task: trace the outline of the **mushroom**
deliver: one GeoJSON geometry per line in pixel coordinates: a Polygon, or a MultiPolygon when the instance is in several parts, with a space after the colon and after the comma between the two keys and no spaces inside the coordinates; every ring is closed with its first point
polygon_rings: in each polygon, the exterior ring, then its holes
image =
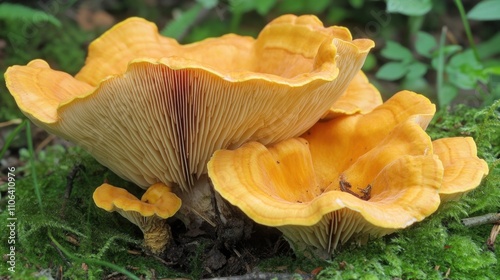
{"type": "Polygon", "coordinates": [[[173,193],[169,187],[162,183],[158,183],[154,184],[147,189],[140,200],[124,189],[115,187],[106,183],[100,186],[94,191],[93,196],[94,201],[97,206],[109,212],[117,212],[121,215],[140,228],[144,235],[145,247],[150,250],[153,254],[159,255],[167,248],[172,239],[170,228],[166,221],[166,219],[172,216],[178,211],[181,206],[181,200],[173,193]]]}
{"type": "Polygon", "coordinates": [[[360,70],[351,81],[346,90],[326,113],[322,118],[322,120],[328,120],[340,116],[358,113],[365,114],[371,111],[382,104],[382,98],[380,93],[373,84],[371,84],[365,74],[360,70]]]}
{"type": "Polygon", "coordinates": [[[460,198],[463,194],[468,192],[478,186],[483,178],[488,174],[489,170],[487,163],[484,160],[477,157],[477,149],[474,140],[470,137],[452,137],[434,140],[433,145],[434,153],[438,155],[444,167],[444,176],[442,185],[439,191],[442,201],[455,200],[460,198]]]}
{"type": "Polygon", "coordinates": [[[208,164],[208,171],[216,191],[232,204],[238,207],[255,222],[270,226],[277,227],[297,250],[309,249],[319,256],[326,257],[339,245],[351,239],[363,240],[370,236],[380,236],[409,226],[415,222],[420,221],[434,212],[440,204],[439,190],[443,177],[443,166],[437,155],[433,155],[433,148],[431,140],[424,130],[433,115],[435,108],[426,97],[403,90],[385,103],[365,115],[357,114],[335,118],[327,122],[319,122],[300,138],[292,138],[267,147],[255,142],[246,144],[234,151],[224,150],[215,152],[208,164]]]}
{"type": "Polygon", "coordinates": [[[233,149],[249,141],[271,144],[302,134],[314,124],[345,90],[362,65],[368,52],[374,45],[370,39],[352,39],[348,30],[341,27],[326,27],[314,16],[300,16],[286,15],[273,20],[262,30],[257,39],[231,34],[182,46],[174,40],[160,36],[155,24],[139,18],[130,18],[118,24],[90,44],[86,64],[75,77],[65,73],[51,69],[45,61],[37,59],[24,66],[11,66],[5,74],[7,86],[23,113],[39,126],[83,147],[101,163],[120,176],[146,189],[155,182],[162,182],[172,187],[183,201],[182,213],[214,213],[213,209],[203,208],[199,205],[212,205],[192,199],[210,199],[208,181],[196,182],[206,177],[206,164],[213,152],[219,149],[233,149]]]}

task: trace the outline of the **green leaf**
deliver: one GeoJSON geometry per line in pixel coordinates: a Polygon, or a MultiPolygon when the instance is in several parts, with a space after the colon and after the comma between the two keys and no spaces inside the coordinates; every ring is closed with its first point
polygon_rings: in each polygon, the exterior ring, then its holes
{"type": "MultiPolygon", "coordinates": [[[[445,60],[450,56],[459,51],[462,50],[462,47],[458,45],[448,45],[443,48],[443,55],[445,60]]],[[[433,57],[431,62],[432,68],[437,69],[439,52],[439,49],[438,49],[434,51],[432,55],[433,57]]]]}
{"type": "Polygon", "coordinates": [[[300,13],[305,10],[305,6],[306,6],[305,0],[283,0],[279,2],[278,9],[279,13],[283,14],[284,13],[292,13],[296,14],[300,13]]]}
{"type": "Polygon", "coordinates": [[[424,94],[429,91],[429,84],[426,79],[422,78],[410,79],[409,80],[408,75],[402,80],[401,87],[401,88],[412,91],[424,94]]]}
{"type": "Polygon", "coordinates": [[[330,0],[317,0],[313,1],[307,1],[305,7],[306,5],[306,10],[308,13],[312,13],[317,14],[324,12],[326,9],[330,4],[330,0]]]}
{"type": "Polygon", "coordinates": [[[219,1],[217,0],[196,0],[196,2],[200,3],[206,9],[211,9],[217,6],[217,5],[219,1]]]}
{"type": "Polygon", "coordinates": [[[348,1],[351,6],[356,9],[358,9],[362,7],[364,3],[364,0],[350,0],[348,1]]]}
{"type": "Polygon", "coordinates": [[[278,0],[254,0],[255,8],[256,11],[262,16],[263,16],[267,15],[270,10],[274,7],[277,1],[278,0]]]}
{"type": "MultiPolygon", "coordinates": [[[[497,33],[497,34],[487,40],[482,42],[476,46],[482,61],[486,61],[483,59],[487,58],[490,58],[495,55],[499,53],[500,53],[500,48],[498,47],[500,44],[500,33],[497,33]]],[[[489,62],[492,59],[488,59],[489,62]]]]}
{"type": "Polygon", "coordinates": [[[194,25],[187,35],[183,40],[185,43],[196,42],[206,38],[212,37],[216,37],[221,36],[229,32],[229,27],[226,22],[220,20],[216,18],[210,19],[205,20],[203,24],[198,24],[194,25]]]}
{"type": "Polygon", "coordinates": [[[381,54],[383,57],[394,60],[409,61],[413,60],[413,56],[409,49],[396,42],[392,41],[387,41],[386,45],[383,50],[382,48],[381,54]]]}
{"type": "Polygon", "coordinates": [[[486,21],[491,20],[500,20],[500,0],[489,0],[485,1],[482,1],[475,6],[468,12],[467,17],[472,20],[486,21]]]}
{"type": "Polygon", "coordinates": [[[352,9],[348,9],[350,10],[340,7],[331,7],[328,12],[326,17],[326,21],[331,22],[340,22],[347,18],[351,16],[352,12],[351,14],[352,9]]]}
{"type": "Polygon", "coordinates": [[[164,36],[171,37],[179,40],[181,36],[183,36],[196,20],[200,12],[203,8],[203,5],[198,3],[194,5],[186,11],[181,12],[181,14],[177,17],[171,21],[162,29],[160,33],[164,36]]]}
{"type": "Polygon", "coordinates": [[[440,106],[443,107],[449,105],[457,95],[459,90],[455,87],[449,84],[444,84],[440,91],[438,93],[438,101],[440,106]]]}
{"type": "Polygon", "coordinates": [[[408,72],[406,76],[408,80],[409,79],[412,80],[420,78],[427,72],[428,68],[424,63],[419,62],[415,62],[408,66],[408,72]]]}
{"type": "Polygon", "coordinates": [[[431,10],[432,6],[432,0],[414,0],[410,1],[406,0],[386,0],[387,4],[387,11],[390,13],[400,13],[404,15],[411,16],[420,16],[424,15],[431,10]]]}
{"type": "MultiPolygon", "coordinates": [[[[328,8],[330,4],[330,0],[317,0],[313,1],[307,0],[284,0],[277,2],[279,3],[277,7],[278,13],[306,14],[307,13],[318,14],[322,13],[328,8]]],[[[253,1],[248,1],[251,2],[253,1]]]]}
{"type": "Polygon", "coordinates": [[[230,9],[232,13],[241,14],[255,10],[256,4],[254,1],[236,0],[229,0],[230,9]]]}
{"type": "Polygon", "coordinates": [[[407,64],[398,62],[390,62],[385,64],[378,70],[376,74],[376,78],[377,78],[390,81],[394,81],[399,79],[405,76],[409,69],[407,64]]]}
{"type": "Polygon", "coordinates": [[[471,49],[468,50],[453,56],[446,67],[446,71],[449,77],[449,81],[454,85],[462,89],[474,89],[479,81],[486,83],[488,78],[488,74],[484,72],[484,66],[478,61],[476,59],[471,49]]]}
{"type": "Polygon", "coordinates": [[[496,65],[498,66],[492,66],[484,69],[483,72],[488,75],[492,75],[490,74],[496,75],[500,75],[500,65],[496,65]]]}
{"type": "Polygon", "coordinates": [[[0,6],[0,19],[8,21],[19,20],[30,23],[35,24],[46,22],[50,23],[57,27],[61,27],[62,23],[55,17],[43,11],[33,9],[19,4],[3,3],[0,6]]]}
{"type": "Polygon", "coordinates": [[[431,35],[428,33],[419,30],[416,36],[415,48],[417,52],[418,53],[423,56],[429,58],[432,56],[432,50],[437,47],[437,42],[435,38],[431,35]]]}

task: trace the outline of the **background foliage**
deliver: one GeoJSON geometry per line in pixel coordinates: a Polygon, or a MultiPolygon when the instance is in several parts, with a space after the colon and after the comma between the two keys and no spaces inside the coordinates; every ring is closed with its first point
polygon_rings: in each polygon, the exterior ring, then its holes
{"type": "MultiPolygon", "coordinates": [[[[400,89],[411,89],[424,94],[440,105],[440,110],[428,130],[433,139],[449,136],[472,135],[477,142],[479,156],[487,160],[491,172],[479,188],[460,201],[446,204],[431,218],[402,232],[369,242],[368,246],[343,248],[330,262],[288,256],[278,256],[262,263],[260,269],[274,271],[279,267],[291,272],[297,269],[309,271],[318,266],[324,267],[318,279],[388,279],[392,278],[415,279],[491,279],[500,274],[499,249],[488,251],[484,244],[491,226],[465,228],[459,221],[464,217],[499,211],[500,207],[500,112],[500,62],[499,58],[500,0],[471,1],[393,0],[382,1],[348,0],[331,1],[325,0],[192,0],[188,1],[172,0],[117,1],[111,0],[65,0],[33,1],[4,1],[0,3],[0,73],[13,64],[25,64],[36,58],[44,58],[53,68],[74,74],[83,66],[88,44],[113,24],[131,16],[140,16],[157,23],[163,35],[170,36],[187,43],[231,32],[253,36],[269,21],[283,13],[316,14],[327,26],[336,24],[349,27],[355,37],[367,37],[376,41],[377,46],[367,58],[364,69],[373,82],[387,98],[400,89]]],[[[146,278],[165,277],[200,278],[202,266],[194,255],[190,276],[168,269],[161,261],[150,256],[139,254],[140,232],[118,216],[99,211],[90,199],[93,188],[105,179],[122,186],[128,185],[102,167],[83,151],[36,131],[25,135],[26,122],[15,121],[23,117],[6,89],[2,74],[0,78],[0,140],[1,152],[0,189],[2,210],[6,203],[6,166],[17,165],[18,182],[17,195],[18,218],[21,222],[18,233],[20,247],[18,265],[20,269],[13,279],[27,279],[53,275],[64,275],[73,279],[102,278],[115,270],[113,264],[146,278]],[[64,196],[70,174],[77,165],[85,169],[73,180],[73,192],[69,198],[64,196]],[[32,135],[35,147],[30,148],[32,135]]],[[[3,253],[7,250],[6,236],[2,234],[0,242],[3,253]]],[[[7,213],[0,213],[0,227],[5,228],[7,213]]],[[[6,267],[1,265],[0,275],[7,275],[6,267]]]]}

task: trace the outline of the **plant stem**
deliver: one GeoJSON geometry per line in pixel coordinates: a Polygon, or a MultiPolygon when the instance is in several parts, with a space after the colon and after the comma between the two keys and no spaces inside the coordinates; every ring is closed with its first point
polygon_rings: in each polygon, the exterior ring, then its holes
{"type": "Polygon", "coordinates": [[[35,163],[35,152],[33,146],[32,135],[31,130],[31,126],[29,121],[26,121],[26,137],[28,146],[30,167],[31,170],[31,174],[35,191],[35,192],[40,209],[41,212],[43,212],[43,207],[40,190],[38,183],[36,170],[35,163]]]}
{"type": "Polygon", "coordinates": [[[444,64],[444,49],[447,30],[447,26],[443,26],[440,38],[439,45],[438,61],[437,70],[437,84],[436,82],[437,90],[437,94],[440,107],[441,106],[446,105],[442,103],[444,99],[443,96],[444,95],[443,88],[444,64]]]}
{"type": "Polygon", "coordinates": [[[464,25],[465,30],[470,46],[473,51],[475,57],[477,61],[480,61],[480,57],[477,49],[473,39],[472,34],[463,5],[461,1],[462,0],[456,0],[454,1],[459,11],[463,25],[464,25]]]}

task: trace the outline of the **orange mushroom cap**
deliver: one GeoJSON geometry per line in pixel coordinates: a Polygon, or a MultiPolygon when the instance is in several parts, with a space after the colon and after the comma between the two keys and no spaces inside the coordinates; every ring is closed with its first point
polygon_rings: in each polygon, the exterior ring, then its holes
{"type": "Polygon", "coordinates": [[[326,27],[314,16],[301,16],[285,15],[269,23],[256,39],[231,34],[186,45],[179,45],[175,40],[160,36],[155,25],[140,18],[131,18],[116,25],[91,44],[85,65],[75,77],[51,69],[45,61],[35,60],[24,66],[11,66],[5,74],[7,86],[22,111],[39,126],[84,147],[100,162],[120,176],[145,188],[158,181],[171,185],[178,184],[182,190],[189,190],[200,175],[206,173],[206,164],[213,151],[224,148],[235,148],[248,141],[257,141],[268,144],[300,135],[315,123],[343,92],[361,67],[368,52],[373,46],[373,41],[366,39],[353,40],[347,29],[339,27],[326,27]]]}
{"type": "Polygon", "coordinates": [[[93,194],[93,198],[97,206],[109,212],[116,211],[136,225],[144,229],[146,218],[155,216],[164,219],[171,217],[178,211],[181,205],[181,200],[173,193],[169,187],[161,183],[157,183],[148,188],[140,200],[124,189],[115,187],[106,183],[98,187],[93,194]]]}
{"type": "Polygon", "coordinates": [[[336,180],[341,172],[349,167],[352,162],[359,157],[372,149],[380,143],[394,128],[398,124],[405,121],[412,116],[418,115],[414,121],[417,121],[420,126],[425,129],[435,113],[435,106],[426,98],[421,95],[408,91],[403,91],[396,94],[382,105],[365,115],[358,114],[336,118],[330,121],[318,123],[301,136],[311,144],[310,149],[314,159],[315,169],[320,185],[327,185],[336,180]],[[340,147],[336,149],[332,149],[332,147],[340,147]]]}
{"type": "Polygon", "coordinates": [[[380,93],[373,84],[371,84],[365,74],[361,71],[359,71],[350,82],[346,90],[337,100],[322,118],[322,120],[328,120],[339,116],[360,113],[365,114],[371,111],[383,103],[381,94],[380,93]]]}
{"type": "Polygon", "coordinates": [[[474,140],[470,137],[453,137],[434,140],[433,145],[434,152],[442,162],[444,167],[444,176],[442,185],[440,191],[441,199],[445,201],[458,199],[464,194],[478,186],[483,178],[488,174],[489,170],[487,163],[483,160],[477,157],[477,149],[474,140]]]}
{"type": "Polygon", "coordinates": [[[410,225],[427,217],[438,208],[440,201],[438,191],[443,178],[443,165],[433,151],[432,142],[424,130],[436,109],[427,98],[404,90],[385,103],[366,115],[355,115],[336,118],[328,122],[319,122],[300,138],[294,138],[266,147],[259,143],[249,143],[234,151],[224,150],[215,152],[208,164],[208,171],[216,191],[231,203],[242,209],[252,220],[265,225],[278,227],[292,243],[300,247],[312,247],[323,256],[328,255],[337,245],[354,237],[379,236],[410,225]],[[361,199],[362,191],[369,192],[369,198],[361,199]],[[341,189],[344,184],[349,185],[350,193],[341,189]]]}

